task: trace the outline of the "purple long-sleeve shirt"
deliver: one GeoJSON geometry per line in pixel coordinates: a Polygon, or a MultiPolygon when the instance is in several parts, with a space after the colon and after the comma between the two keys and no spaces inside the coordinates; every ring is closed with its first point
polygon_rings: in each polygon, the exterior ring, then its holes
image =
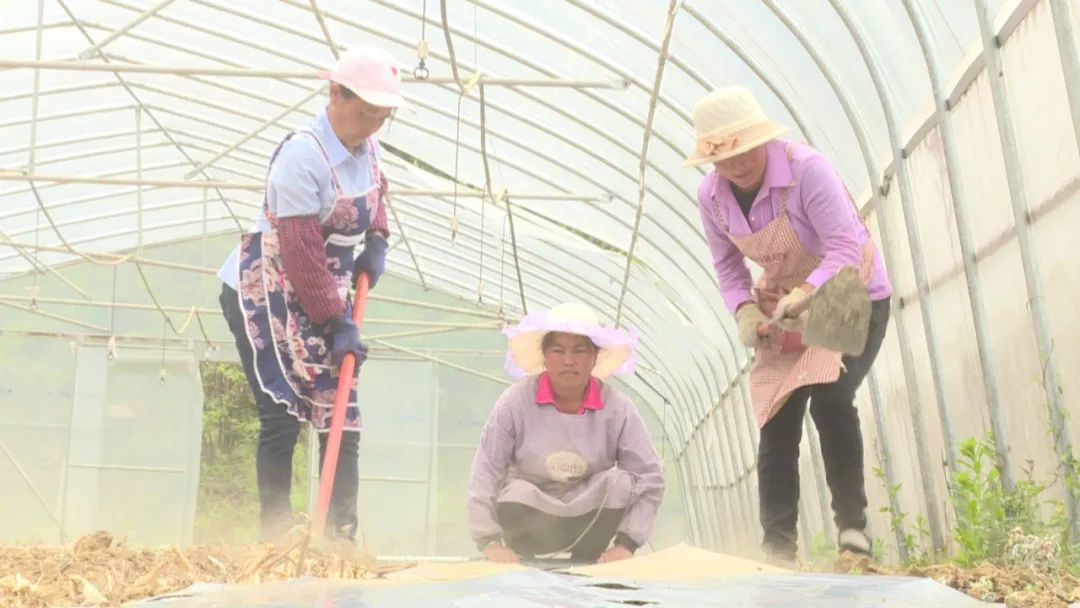
{"type": "MultiPolygon", "coordinates": [[[[714,170],[703,179],[698,191],[699,210],[724,302],[732,313],[742,303],[752,299],[752,278],[744,257],[727,235],[742,236],[758,232],[778,216],[781,192],[793,182],[788,194],[787,208],[791,223],[800,241],[809,252],[823,260],[804,281],[817,287],[848,264],[859,268],[863,246],[870,237],[858,214],[839,175],[819,152],[804,144],[794,144],[790,163],[787,154],[788,141],[774,140],[766,144],[768,160],[763,182],[747,217],[742,211],[731,190],[730,183],[714,170]]],[[[872,274],[868,287],[872,301],[890,297],[892,289],[879,252],[874,255],[872,274]]]]}
{"type": "Polygon", "coordinates": [[[556,516],[575,517],[601,508],[623,508],[624,512],[617,530],[640,546],[648,540],[664,491],[662,464],[640,414],[629,397],[609,384],[599,383],[601,405],[583,408],[579,414],[562,413],[538,394],[541,376],[529,376],[509,387],[499,398],[488,417],[473,463],[468,488],[467,510],[470,533],[475,542],[502,535],[502,529],[496,517],[496,502],[517,502],[556,516]]]}

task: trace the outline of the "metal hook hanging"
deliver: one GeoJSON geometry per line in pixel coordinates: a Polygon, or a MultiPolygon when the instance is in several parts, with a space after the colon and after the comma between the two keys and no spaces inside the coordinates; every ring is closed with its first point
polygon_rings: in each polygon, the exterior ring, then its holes
{"type": "Polygon", "coordinates": [[[426,60],[429,55],[429,46],[426,40],[426,10],[427,2],[424,0],[421,21],[421,36],[417,46],[418,63],[413,72],[413,76],[419,80],[427,80],[430,76],[430,72],[426,65],[426,60]]]}

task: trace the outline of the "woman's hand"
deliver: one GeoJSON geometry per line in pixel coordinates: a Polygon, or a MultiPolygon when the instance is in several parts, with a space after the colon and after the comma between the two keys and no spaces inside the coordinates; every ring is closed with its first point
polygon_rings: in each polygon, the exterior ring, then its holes
{"type": "Polygon", "coordinates": [[[627,548],[619,544],[615,544],[601,555],[598,560],[598,563],[603,563],[623,560],[632,557],[633,553],[627,548]]]}
{"type": "Polygon", "coordinates": [[[490,561],[498,563],[520,563],[520,558],[513,550],[499,542],[492,542],[485,547],[483,551],[484,558],[490,561]]]}
{"type": "Polygon", "coordinates": [[[804,303],[812,294],[814,290],[813,285],[805,284],[803,286],[793,289],[779,300],[773,313],[772,322],[785,331],[800,331],[804,329],[808,314],[808,310],[803,310],[798,314],[789,314],[795,309],[801,308],[804,303]]]}
{"type": "Polygon", "coordinates": [[[755,348],[763,341],[767,339],[769,334],[767,326],[769,319],[754,302],[747,302],[738,308],[735,314],[739,332],[739,337],[743,344],[749,348],[755,348]]]}

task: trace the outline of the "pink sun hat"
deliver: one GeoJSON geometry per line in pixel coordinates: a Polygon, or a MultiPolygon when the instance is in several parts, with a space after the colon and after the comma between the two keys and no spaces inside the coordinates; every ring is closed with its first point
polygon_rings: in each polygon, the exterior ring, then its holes
{"type": "Polygon", "coordinates": [[[367,46],[354,46],[342,53],[331,70],[320,71],[319,76],[344,86],[365,101],[375,106],[396,108],[407,105],[401,93],[401,75],[398,62],[388,53],[378,48],[367,46]]]}

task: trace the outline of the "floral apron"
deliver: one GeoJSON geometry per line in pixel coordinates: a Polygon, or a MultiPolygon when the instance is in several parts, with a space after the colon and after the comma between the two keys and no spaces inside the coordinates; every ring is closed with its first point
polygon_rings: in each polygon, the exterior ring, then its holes
{"type": "MultiPolygon", "coordinates": [[[[808,276],[823,261],[805,248],[790,221],[787,206],[789,192],[794,185],[794,180],[780,194],[778,216],[758,232],[740,236],[729,234],[730,239],[743,255],[762,267],[764,271],[755,290],[755,299],[764,314],[771,316],[780,298],[805,283],[808,276]]],[[[750,372],[750,395],[755,418],[760,429],[783,407],[793,391],[803,386],[836,382],[840,375],[842,353],[812,346],[789,349],[780,344],[784,340],[774,340],[770,346],[755,348],[755,359],[750,372]]],[[[876,249],[872,238],[868,238],[862,249],[860,275],[864,282],[869,282],[872,272],[872,264],[876,249]]],[[[789,144],[787,152],[789,163],[792,157],[793,148],[789,144]]]]}
{"type": "MultiPolygon", "coordinates": [[[[329,431],[340,368],[331,363],[331,346],[326,324],[312,323],[304,311],[282,264],[276,216],[269,210],[268,199],[264,196],[263,212],[271,227],[268,231],[246,235],[242,238],[239,260],[240,281],[238,293],[248,336],[254,352],[256,374],[263,390],[300,420],[310,421],[318,432],[329,431]]],[[[335,191],[335,202],[321,222],[326,249],[327,268],[336,280],[339,294],[345,303],[345,315],[351,315],[350,288],[352,284],[354,252],[370,224],[386,187],[378,166],[373,139],[367,141],[373,185],[378,185],[358,196],[346,194],[336,173],[331,166],[332,181],[335,191]]],[[[356,397],[357,378],[353,377],[344,429],[358,431],[362,424],[356,397]]],[[[313,131],[303,130],[289,134],[279,145],[270,159],[271,168],[283,144],[295,135],[310,136],[316,141],[324,159],[329,160],[325,147],[313,131]]]]}

